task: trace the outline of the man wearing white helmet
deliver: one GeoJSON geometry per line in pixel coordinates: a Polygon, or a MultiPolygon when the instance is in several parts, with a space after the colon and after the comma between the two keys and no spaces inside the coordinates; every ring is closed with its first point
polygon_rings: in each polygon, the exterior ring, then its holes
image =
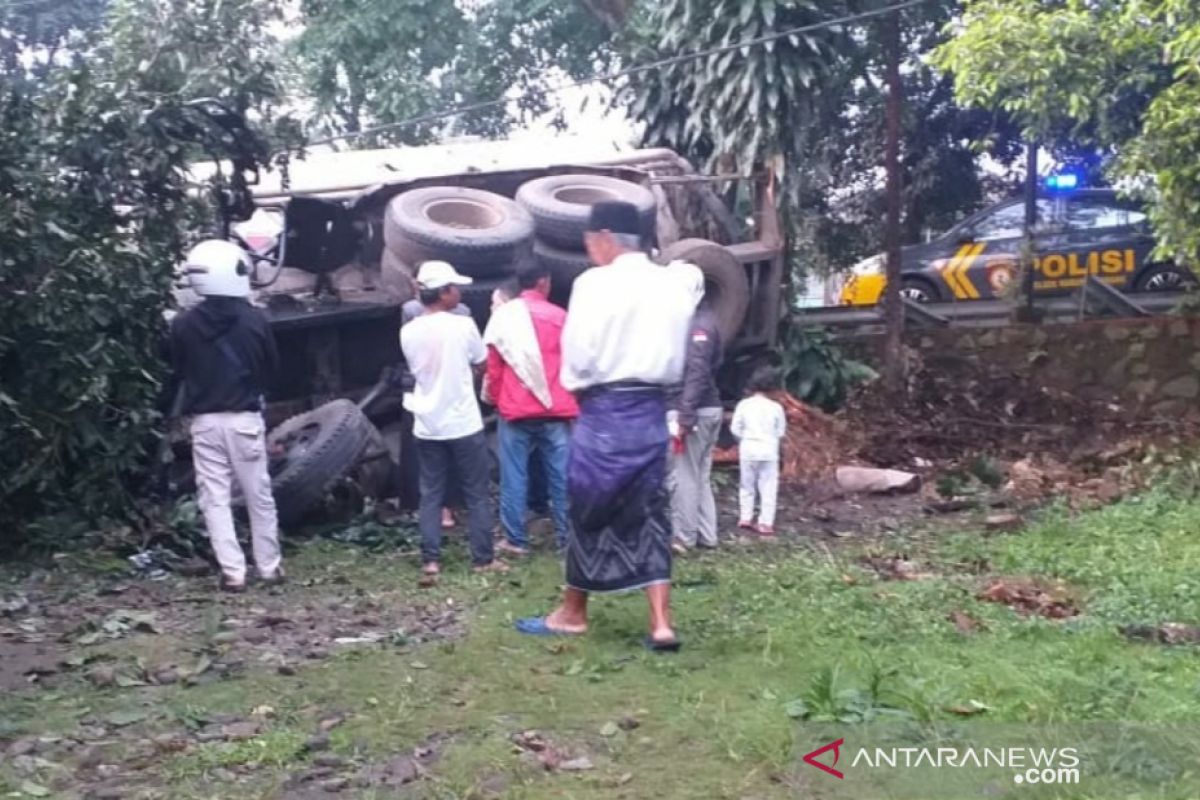
{"type": "Polygon", "coordinates": [[[276,508],[271,490],[262,413],[265,390],[279,358],[266,317],[250,304],[249,257],[237,245],[223,240],[207,240],[195,246],[188,254],[184,269],[192,287],[204,300],[172,320],[170,339],[172,363],[183,386],[182,414],[192,416],[191,437],[199,504],[222,575],[221,588],[233,592],[244,591],[246,580],[245,557],[237,540],[231,508],[232,481],[236,478],[244,496],[251,524],[254,560],[259,575],[266,583],[278,583],[282,577],[276,508]]]}

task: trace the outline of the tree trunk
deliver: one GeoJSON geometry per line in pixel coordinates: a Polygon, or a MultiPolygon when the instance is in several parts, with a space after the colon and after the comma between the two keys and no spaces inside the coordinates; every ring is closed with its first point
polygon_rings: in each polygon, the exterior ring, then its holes
{"type": "Polygon", "coordinates": [[[901,211],[902,195],[899,156],[901,133],[901,115],[902,91],[900,71],[900,21],[899,12],[889,15],[884,22],[885,76],[888,91],[886,107],[886,138],[884,164],[886,176],[886,218],[885,222],[886,286],[884,301],[884,311],[886,331],[883,375],[886,388],[892,392],[900,392],[904,381],[904,357],[903,348],[904,310],[900,299],[901,279],[901,211]]]}

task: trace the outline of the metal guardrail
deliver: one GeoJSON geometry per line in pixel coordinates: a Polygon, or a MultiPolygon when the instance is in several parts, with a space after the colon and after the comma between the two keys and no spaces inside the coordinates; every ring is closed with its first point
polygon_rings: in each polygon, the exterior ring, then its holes
{"type": "MultiPolygon", "coordinates": [[[[1067,322],[1090,318],[1147,316],[1168,313],[1178,305],[1183,296],[1180,292],[1126,294],[1099,282],[1085,284],[1080,291],[1068,295],[1035,299],[1034,306],[1044,322],[1067,322]]],[[[1013,322],[1016,305],[1005,300],[982,300],[919,304],[906,299],[906,325],[911,328],[968,327],[992,327],[1013,322]]],[[[797,314],[802,323],[836,329],[840,332],[867,335],[881,331],[884,326],[882,306],[858,307],[847,306],[802,310],[797,314]]]]}

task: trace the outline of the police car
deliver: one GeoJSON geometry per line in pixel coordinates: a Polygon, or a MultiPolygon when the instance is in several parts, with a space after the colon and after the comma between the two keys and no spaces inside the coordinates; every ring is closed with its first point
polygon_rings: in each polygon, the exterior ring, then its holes
{"type": "MultiPolygon", "coordinates": [[[[1065,191],[1045,191],[1037,200],[1038,221],[1035,230],[1035,294],[1063,293],[1081,286],[1089,274],[1125,292],[1159,292],[1185,289],[1197,281],[1190,271],[1150,256],[1155,244],[1143,206],[1110,190],[1092,189],[1065,191]]],[[[999,298],[1007,295],[1017,277],[1025,213],[1023,198],[1000,202],[963,221],[942,236],[924,244],[902,248],[902,296],[922,303],[999,298]]],[[[855,265],[838,298],[843,305],[873,305],[881,299],[885,282],[884,255],[876,255],[855,265]]]]}

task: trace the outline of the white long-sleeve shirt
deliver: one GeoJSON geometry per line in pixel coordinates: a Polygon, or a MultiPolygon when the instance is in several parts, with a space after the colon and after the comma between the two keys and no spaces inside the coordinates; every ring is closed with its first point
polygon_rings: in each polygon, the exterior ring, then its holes
{"type": "Polygon", "coordinates": [[[783,407],[778,403],[758,393],[738,402],[731,424],[731,432],[739,441],[739,456],[741,460],[752,461],[777,461],[779,457],[779,443],[786,432],[786,417],[783,407]]]}
{"type": "Polygon", "coordinates": [[[653,262],[643,253],[624,253],[610,264],[585,270],[575,281],[562,338],[563,363],[560,376],[562,385],[571,392],[621,380],[667,385],[681,381],[690,322],[703,290],[703,274],[693,265],[680,262],[664,267],[653,262]]]}

